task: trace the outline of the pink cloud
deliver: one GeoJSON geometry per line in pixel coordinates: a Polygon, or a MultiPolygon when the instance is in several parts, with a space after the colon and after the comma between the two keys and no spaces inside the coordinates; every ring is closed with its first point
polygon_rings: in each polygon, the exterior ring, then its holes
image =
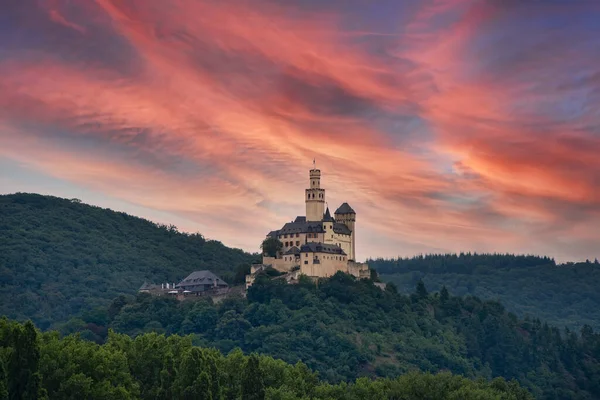
{"type": "MultiPolygon", "coordinates": [[[[523,241],[544,230],[556,229],[587,241],[598,238],[582,224],[577,208],[584,208],[589,223],[600,220],[598,137],[581,128],[598,122],[593,110],[572,121],[547,112],[575,89],[552,84],[566,67],[596,65],[592,54],[562,60],[539,44],[537,57],[529,55],[503,72],[480,66],[483,59],[503,50],[474,45],[490,29],[514,18],[511,8],[473,1],[433,1],[422,3],[409,24],[385,38],[388,42],[375,56],[343,28],[343,14],[303,12],[288,4],[178,0],[171,3],[101,0],[69,3],[78,22],[91,20],[132,47],[130,57],[141,60],[139,69],[130,74],[86,61],[86,49],[72,49],[82,57],[65,61],[48,49],[28,50],[25,56],[0,61],[0,122],[4,127],[1,155],[52,175],[152,209],[169,211],[213,226],[218,239],[233,239],[253,250],[261,235],[301,213],[306,172],[315,156],[323,172],[331,207],[348,200],[359,213],[365,249],[359,254],[382,255],[410,254],[425,249],[508,251],[528,251],[523,241]],[[408,115],[422,124],[413,137],[406,134],[408,123],[397,123],[397,115],[408,115]],[[532,82],[525,79],[548,63],[553,69],[532,82]],[[99,144],[95,152],[83,146],[91,140],[99,144]],[[385,236],[387,249],[378,244],[376,238],[385,236]],[[248,239],[240,239],[240,225],[248,239]]],[[[86,34],[92,44],[96,32],[66,20],[63,1],[49,7],[48,19],[86,34]]],[[[542,235],[530,243],[530,249],[552,249],[552,235],[542,235]]]]}

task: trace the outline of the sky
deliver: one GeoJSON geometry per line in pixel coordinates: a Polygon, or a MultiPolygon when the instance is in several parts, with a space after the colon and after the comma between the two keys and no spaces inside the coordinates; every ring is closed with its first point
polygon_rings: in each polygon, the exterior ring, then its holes
{"type": "Polygon", "coordinates": [[[600,2],[586,0],[68,0],[4,0],[0,13],[0,193],[33,192],[71,198],[180,227],[255,253],[266,233],[304,214],[304,193],[313,159],[322,172],[322,182],[331,211],[346,201],[357,211],[357,258],[409,256],[427,253],[471,251],[549,255],[560,261],[600,258],[600,2]]]}

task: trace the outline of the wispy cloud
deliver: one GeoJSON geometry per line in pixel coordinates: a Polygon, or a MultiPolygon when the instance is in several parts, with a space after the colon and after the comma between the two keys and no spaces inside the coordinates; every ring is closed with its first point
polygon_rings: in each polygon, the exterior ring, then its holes
{"type": "Polygon", "coordinates": [[[8,52],[0,53],[0,155],[51,175],[151,209],[163,210],[213,226],[213,237],[254,250],[264,233],[301,213],[307,169],[315,156],[321,166],[331,205],[349,200],[359,213],[359,254],[366,256],[409,254],[431,250],[468,250],[542,252],[564,258],[593,257],[600,234],[589,227],[600,222],[600,135],[598,109],[600,96],[598,28],[593,22],[600,10],[588,1],[567,7],[555,2],[516,2],[453,0],[394,2],[367,9],[361,4],[299,2],[184,0],[171,1],[99,0],[92,2],[60,0],[7,7],[12,37],[8,52]]]}

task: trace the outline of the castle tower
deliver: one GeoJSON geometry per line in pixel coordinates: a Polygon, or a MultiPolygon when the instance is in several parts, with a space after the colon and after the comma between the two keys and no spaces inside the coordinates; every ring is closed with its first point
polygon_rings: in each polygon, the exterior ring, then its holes
{"type": "Polygon", "coordinates": [[[323,220],[325,200],[325,190],[320,188],[320,178],[321,174],[320,170],[313,167],[310,171],[309,175],[310,177],[310,188],[306,190],[305,198],[306,208],[306,221],[319,221],[323,220]]]}
{"type": "Polygon", "coordinates": [[[351,250],[348,256],[349,260],[353,260],[356,261],[355,254],[356,250],[355,243],[355,228],[356,214],[354,210],[350,207],[348,203],[343,203],[334,213],[336,222],[342,223],[350,229],[351,233],[351,250]]]}

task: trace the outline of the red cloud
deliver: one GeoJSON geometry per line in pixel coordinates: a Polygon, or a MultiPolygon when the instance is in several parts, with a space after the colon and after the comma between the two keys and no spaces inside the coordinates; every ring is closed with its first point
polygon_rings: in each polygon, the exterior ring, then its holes
{"type": "MultiPolygon", "coordinates": [[[[302,191],[309,162],[315,157],[322,168],[331,204],[350,201],[357,210],[370,255],[408,254],[425,249],[448,250],[527,251],[553,249],[551,236],[542,233],[527,249],[523,239],[545,230],[568,231],[584,240],[599,239],[582,225],[581,210],[590,223],[600,220],[598,137],[585,129],[598,121],[592,110],[584,113],[575,122],[546,112],[576,89],[552,84],[570,66],[596,66],[593,54],[557,61],[553,52],[536,42],[537,58],[529,54],[509,69],[493,72],[481,62],[502,51],[474,45],[488,30],[514,18],[513,6],[494,2],[434,1],[424,3],[407,26],[401,28],[376,55],[341,28],[344,24],[342,15],[309,13],[267,2],[229,2],[178,0],[172,2],[99,0],[75,3],[77,22],[91,20],[129,45],[131,53],[122,58],[140,60],[135,73],[123,73],[119,68],[101,67],[86,60],[87,48],[71,49],[81,57],[67,61],[42,48],[0,63],[0,122],[6,127],[0,137],[3,155],[51,174],[148,207],[170,211],[216,225],[220,240],[240,236],[239,223],[251,236],[244,244],[253,250],[256,237],[302,212],[302,191]],[[409,123],[397,123],[399,114],[420,121],[419,135],[406,135],[409,123]],[[90,137],[101,145],[92,156],[77,153],[90,137]],[[546,64],[552,65],[552,71],[527,80],[546,64]],[[388,237],[385,249],[369,238],[388,237]],[[50,135],[70,144],[60,150],[50,135]]],[[[57,2],[47,11],[51,21],[76,29],[81,27],[63,18],[64,3],[57,2]]],[[[86,30],[86,43],[95,44],[97,31],[86,30]]]]}

